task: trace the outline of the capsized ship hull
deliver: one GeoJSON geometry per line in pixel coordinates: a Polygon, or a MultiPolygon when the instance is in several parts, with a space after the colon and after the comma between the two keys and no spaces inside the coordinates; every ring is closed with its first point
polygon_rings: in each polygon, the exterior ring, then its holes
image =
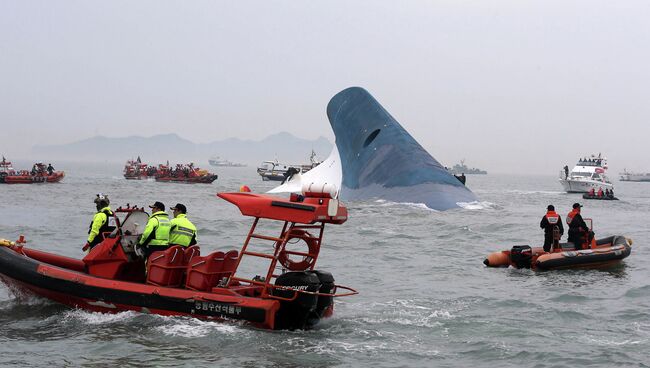
{"type": "Polygon", "coordinates": [[[345,200],[381,199],[404,203],[422,203],[431,209],[444,210],[459,207],[459,203],[476,201],[477,197],[448,171],[434,158],[364,89],[357,87],[351,87],[340,92],[331,99],[327,108],[327,114],[336,138],[336,148],[324,162],[306,174],[298,176],[281,186],[272,190],[271,193],[299,192],[303,184],[316,183],[334,183],[340,190],[339,197],[345,200]]]}

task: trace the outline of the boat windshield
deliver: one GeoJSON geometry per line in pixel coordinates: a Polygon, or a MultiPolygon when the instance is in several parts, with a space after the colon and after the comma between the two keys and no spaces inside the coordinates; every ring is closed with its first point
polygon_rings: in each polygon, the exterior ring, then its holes
{"type": "Polygon", "coordinates": [[[588,178],[591,177],[592,173],[586,172],[572,172],[571,176],[576,177],[584,177],[588,178]]]}
{"type": "Polygon", "coordinates": [[[266,162],[262,162],[259,168],[265,170],[271,170],[273,168],[274,164],[272,162],[264,161],[266,162]]]}

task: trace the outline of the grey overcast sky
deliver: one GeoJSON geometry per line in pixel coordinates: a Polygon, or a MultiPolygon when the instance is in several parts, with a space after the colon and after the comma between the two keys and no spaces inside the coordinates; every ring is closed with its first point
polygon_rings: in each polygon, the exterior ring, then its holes
{"type": "Polygon", "coordinates": [[[438,1],[32,1],[0,0],[0,153],[13,158],[28,157],[32,144],[67,143],[100,134],[105,136],[148,135],[173,132],[199,143],[235,137],[257,140],[282,130],[310,139],[322,136],[334,139],[324,110],[333,94],[349,86],[364,86],[437,159],[448,166],[465,157],[468,164],[496,172],[557,173],[562,166],[592,152],[607,154],[612,170],[631,169],[649,171],[650,105],[650,2],[646,0],[438,1]]]}

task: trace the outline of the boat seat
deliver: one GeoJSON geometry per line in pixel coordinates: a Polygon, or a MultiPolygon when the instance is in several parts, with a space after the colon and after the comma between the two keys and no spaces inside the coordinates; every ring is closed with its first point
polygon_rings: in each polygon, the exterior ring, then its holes
{"type": "Polygon", "coordinates": [[[223,265],[222,273],[218,280],[222,285],[226,285],[226,283],[230,278],[236,270],[239,254],[237,250],[230,250],[225,255],[224,267],[223,265]]]}
{"type": "Polygon", "coordinates": [[[173,287],[180,287],[183,281],[183,274],[187,264],[185,262],[185,254],[181,246],[173,246],[163,251],[158,251],[151,254],[147,263],[147,283],[160,286],[173,287]]]}
{"type": "Polygon", "coordinates": [[[225,256],[224,252],[218,251],[205,256],[197,256],[193,257],[187,266],[185,287],[189,289],[200,291],[207,291],[217,284],[217,278],[223,267],[225,256]]]}
{"type": "Polygon", "coordinates": [[[198,245],[194,245],[189,247],[185,248],[184,253],[184,261],[185,265],[189,264],[190,261],[196,256],[200,256],[200,248],[198,245]]]}
{"type": "Polygon", "coordinates": [[[214,287],[220,285],[224,285],[234,272],[237,265],[238,255],[238,250],[233,250],[226,253],[218,251],[211,254],[205,257],[194,257],[187,266],[186,287],[189,289],[204,291],[209,291],[214,287]]]}

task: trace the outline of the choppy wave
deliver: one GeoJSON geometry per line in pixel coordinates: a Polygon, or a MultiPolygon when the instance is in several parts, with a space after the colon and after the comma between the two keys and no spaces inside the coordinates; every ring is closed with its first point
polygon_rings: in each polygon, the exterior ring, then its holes
{"type": "Polygon", "coordinates": [[[114,313],[91,312],[79,309],[75,309],[64,312],[62,320],[65,322],[68,321],[75,321],[90,325],[101,325],[127,322],[133,320],[139,313],[129,311],[114,313]]]}
{"type": "Polygon", "coordinates": [[[244,331],[230,322],[216,322],[204,321],[195,319],[181,318],[176,318],[167,321],[164,325],[156,327],[155,330],[169,336],[177,336],[191,338],[205,337],[213,333],[224,334],[231,334],[235,333],[244,334],[244,331]]]}
{"type": "MultiPolygon", "coordinates": [[[[579,196],[562,193],[555,177],[517,177],[515,181],[493,175],[471,179],[472,190],[481,194],[481,201],[459,204],[461,209],[438,212],[417,203],[406,204],[380,200],[348,203],[350,218],[341,226],[327,225],[317,266],[334,274],[336,282],[360,290],[359,296],[336,299],[334,316],[309,331],[267,331],[235,321],[205,321],[182,317],[166,317],[130,312],[107,314],[71,309],[28,293],[13,294],[4,287],[0,297],[2,331],[0,335],[0,366],[35,365],[51,360],[55,366],[75,365],[210,366],[328,367],[333,366],[362,367],[425,366],[458,367],[582,366],[599,367],[647,365],[650,340],[650,265],[645,261],[650,255],[650,229],[643,219],[650,205],[645,186],[617,186],[617,195],[635,206],[618,203],[590,203],[587,210],[597,226],[597,234],[622,233],[634,236],[633,252],[620,267],[601,271],[594,270],[537,272],[529,270],[489,269],[480,264],[486,253],[513,243],[525,244],[543,239],[538,223],[548,202],[567,209],[579,196]]],[[[127,202],[142,205],[157,200],[167,204],[185,203],[198,229],[203,254],[242,244],[252,221],[231,204],[214,197],[214,192],[228,187],[227,183],[204,186],[161,185],[117,180],[122,167],[117,164],[116,171],[94,177],[68,177],[60,186],[4,187],[0,194],[0,237],[13,238],[24,232],[32,247],[78,258],[94,208],[92,200],[98,191],[107,192],[116,206],[127,202]]],[[[248,177],[233,179],[232,184],[260,182],[253,169],[248,177]]],[[[265,221],[259,229],[277,231],[282,225],[265,221]]]]}

